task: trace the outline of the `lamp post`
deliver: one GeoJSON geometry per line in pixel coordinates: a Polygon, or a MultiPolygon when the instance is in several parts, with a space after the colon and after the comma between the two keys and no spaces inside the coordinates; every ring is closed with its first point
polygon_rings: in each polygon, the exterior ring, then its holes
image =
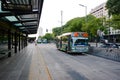
{"type": "MultiPolygon", "coordinates": [[[[81,6],[85,8],[85,22],[87,28],[87,6],[80,4],[78,5],[81,6]]],[[[90,35],[90,31],[88,31],[89,33],[90,35]]],[[[91,37],[90,38],[91,40],[91,37]]]]}
{"type": "Polygon", "coordinates": [[[85,21],[87,24],[87,6],[80,4],[78,5],[81,6],[85,8],[85,17],[86,15],[85,21]]]}
{"type": "Polygon", "coordinates": [[[63,11],[61,9],[61,33],[62,35],[62,31],[63,19],[63,11]]]}
{"type": "Polygon", "coordinates": [[[108,14],[109,16],[109,21],[108,25],[109,29],[108,37],[108,41],[110,41],[110,33],[111,35],[110,26],[110,13],[108,14]]]}

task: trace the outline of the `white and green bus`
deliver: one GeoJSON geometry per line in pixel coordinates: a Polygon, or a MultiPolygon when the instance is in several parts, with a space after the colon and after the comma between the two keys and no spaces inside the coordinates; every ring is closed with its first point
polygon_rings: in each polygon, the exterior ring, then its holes
{"type": "Polygon", "coordinates": [[[65,33],[59,36],[57,36],[57,37],[56,43],[57,49],[70,53],[87,53],[89,50],[88,37],[88,33],[84,32],[71,32],[69,33],[65,33]]]}

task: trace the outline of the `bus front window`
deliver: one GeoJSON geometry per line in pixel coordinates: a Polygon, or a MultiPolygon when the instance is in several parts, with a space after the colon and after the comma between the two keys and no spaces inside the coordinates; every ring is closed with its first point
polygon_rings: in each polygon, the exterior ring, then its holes
{"type": "Polygon", "coordinates": [[[74,45],[88,45],[88,40],[84,39],[78,39],[76,40],[74,45]]]}

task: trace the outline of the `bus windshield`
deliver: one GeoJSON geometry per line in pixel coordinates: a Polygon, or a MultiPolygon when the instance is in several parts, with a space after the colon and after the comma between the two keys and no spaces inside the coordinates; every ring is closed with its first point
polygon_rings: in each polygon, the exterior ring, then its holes
{"type": "Polygon", "coordinates": [[[78,39],[76,40],[74,45],[88,45],[88,40],[84,39],[78,39]]]}

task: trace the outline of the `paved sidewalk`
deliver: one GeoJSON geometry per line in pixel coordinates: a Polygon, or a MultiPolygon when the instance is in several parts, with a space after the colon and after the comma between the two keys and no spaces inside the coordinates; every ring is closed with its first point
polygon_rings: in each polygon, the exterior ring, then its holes
{"type": "Polygon", "coordinates": [[[31,44],[25,48],[13,56],[9,58],[0,60],[0,80],[51,80],[51,79],[47,70],[46,64],[45,64],[43,56],[42,58],[42,54],[40,54],[40,52],[38,48],[38,47],[33,44],[31,44]]]}

